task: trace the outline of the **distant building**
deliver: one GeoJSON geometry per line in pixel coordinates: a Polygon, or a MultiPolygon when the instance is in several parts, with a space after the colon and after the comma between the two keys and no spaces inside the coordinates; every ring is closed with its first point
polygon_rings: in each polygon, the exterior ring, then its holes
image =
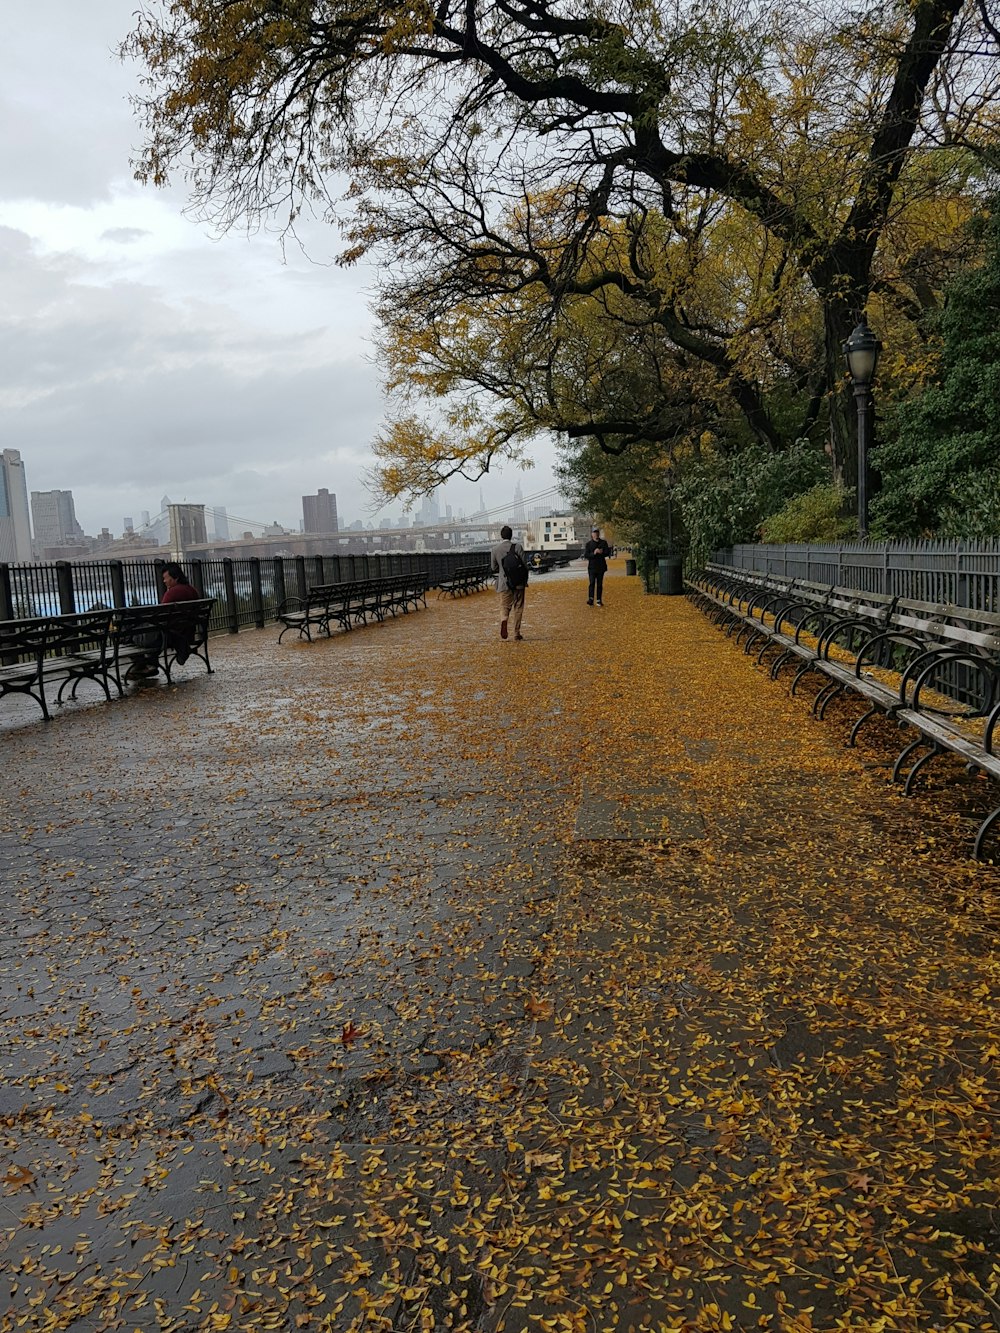
{"type": "Polygon", "coordinates": [[[303,516],[303,530],[308,533],[336,533],[338,529],[338,519],[336,495],[325,488],[321,488],[316,495],[302,496],[303,516]]]}
{"type": "Polygon", "coordinates": [[[213,528],[215,541],[226,541],[230,540],[230,531],[227,510],[225,506],[216,506],[213,510],[209,511],[213,514],[213,528]]]}
{"type": "Polygon", "coordinates": [[[68,490],[51,490],[43,492],[31,491],[31,511],[34,534],[35,551],[38,558],[44,559],[46,550],[77,545],[83,537],[83,532],[77,520],[72,492],[68,490]]]}
{"type": "Polygon", "coordinates": [[[568,546],[583,545],[589,535],[589,519],[575,515],[548,515],[530,520],[527,524],[525,546],[532,550],[565,550],[568,546]]]}
{"type": "Polygon", "coordinates": [[[439,504],[436,494],[432,493],[422,498],[419,512],[415,522],[415,526],[434,526],[440,522],[440,513],[439,504]]]}
{"type": "Polygon", "coordinates": [[[190,546],[207,544],[207,535],[205,519],[205,506],[201,504],[168,504],[171,553],[176,558],[181,558],[190,546]]]}
{"type": "Polygon", "coordinates": [[[0,561],[30,563],[32,558],[31,524],[25,473],[19,450],[4,449],[0,455],[0,561]]]}

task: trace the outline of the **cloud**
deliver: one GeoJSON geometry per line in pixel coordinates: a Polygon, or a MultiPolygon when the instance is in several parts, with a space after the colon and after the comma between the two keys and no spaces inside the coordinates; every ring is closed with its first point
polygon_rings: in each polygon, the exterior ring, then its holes
{"type": "MultiPolygon", "coordinates": [[[[84,260],[40,255],[26,236],[0,228],[0,283],[17,276],[17,313],[0,316],[0,361],[6,369],[0,392],[8,440],[23,451],[31,489],[72,488],[82,522],[92,528],[109,522],[107,500],[114,495],[127,513],[156,505],[160,493],[182,488],[190,500],[227,504],[227,479],[242,469],[271,479],[258,495],[244,494],[239,500],[247,517],[296,523],[300,495],[325,484],[336,490],[345,464],[363,465],[384,407],[380,386],[362,345],[346,354],[324,326],[276,331],[249,325],[225,305],[182,302],[145,283],[105,281],[100,269],[84,260]]],[[[353,509],[364,501],[359,485],[338,488],[353,509]]]]}
{"type": "MultiPolygon", "coordinates": [[[[136,76],[113,52],[134,22],[134,0],[50,0],[46,5],[11,5],[0,50],[0,391],[2,446],[21,449],[31,490],[72,489],[84,529],[120,531],[122,516],[158,511],[160,496],[225,506],[236,516],[297,526],[302,496],[324,485],[337,493],[339,512],[349,519],[369,515],[372,503],[361,480],[386,407],[372,360],[370,294],[378,277],[372,268],[339,269],[331,261],[340,246],[336,233],[312,220],[302,222],[306,247],[282,246],[274,233],[212,235],[185,217],[183,193],[142,189],[133,181],[130,160],[139,137],[127,104],[136,76]]],[[[454,483],[440,502],[477,509],[480,487],[454,483]]],[[[484,485],[488,503],[511,496],[517,476],[484,485]]],[[[525,490],[542,490],[552,477],[546,467],[526,480],[525,490]]]]}
{"type": "Polygon", "coordinates": [[[120,227],[108,229],[101,233],[101,240],[127,245],[132,244],[152,236],[150,231],[135,227],[120,227]]]}

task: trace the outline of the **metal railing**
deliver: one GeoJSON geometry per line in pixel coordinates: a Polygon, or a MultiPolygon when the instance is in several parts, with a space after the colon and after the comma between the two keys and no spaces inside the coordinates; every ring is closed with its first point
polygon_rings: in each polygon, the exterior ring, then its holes
{"type": "MultiPolygon", "coordinates": [[[[241,628],[260,627],[275,619],[277,609],[288,596],[305,596],[310,586],[428,571],[432,587],[458,569],[489,562],[489,552],[483,551],[420,552],[207,560],[190,560],[181,562],[192,584],[206,597],[216,598],[211,624],[211,631],[237,633],[241,628]]],[[[157,604],[163,592],[162,573],[166,560],[128,561],[112,560],[91,562],[59,561],[49,564],[0,564],[0,622],[34,616],[67,615],[104,607],[157,604]]]]}
{"type": "MultiPolygon", "coordinates": [[[[714,553],[713,562],[747,570],[803,579],[868,592],[973,611],[1000,612],[1000,539],[986,539],[976,542],[927,540],[912,542],[765,545],[741,545],[714,553]]],[[[979,702],[980,677],[965,664],[943,666],[933,686],[966,704],[979,702]]]]}
{"type": "Polygon", "coordinates": [[[812,580],[817,582],[920,601],[986,611],[1000,611],[1000,539],[987,539],[976,542],[927,540],[912,542],[764,545],[740,545],[714,553],[712,561],[738,568],[812,580]]]}

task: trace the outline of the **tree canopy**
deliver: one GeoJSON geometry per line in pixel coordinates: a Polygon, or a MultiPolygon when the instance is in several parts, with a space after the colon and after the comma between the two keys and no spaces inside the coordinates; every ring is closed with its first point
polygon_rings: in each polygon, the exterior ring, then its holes
{"type": "Polygon", "coordinates": [[[740,414],[753,438],[777,450],[826,422],[838,477],[853,483],[852,417],[844,388],[841,343],[874,294],[889,318],[912,322],[938,298],[950,243],[999,128],[998,32],[983,0],[866,0],[844,18],[822,3],[629,0],[444,0],[436,4],[365,0],[174,0],[167,10],[145,10],[126,49],[144,62],[148,76],[139,107],[147,135],[138,174],[155,183],[185,171],[196,206],[221,225],[281,216],[290,227],[304,207],[321,207],[348,230],[345,261],[375,251],[389,262],[380,304],[390,378],[422,389],[445,406],[429,424],[402,412],[379,441],[381,477],[386,488],[426,489],[451,471],[487,468],[495,454],[518,454],[534,429],[551,428],[612,453],[645,440],[673,441],[685,413],[740,414]],[[774,420],[768,397],[775,384],[796,407],[790,433],[774,420]],[[483,394],[495,407],[483,429],[483,394]]]}
{"type": "Polygon", "coordinates": [[[875,461],[885,481],[873,507],[876,530],[887,536],[937,535],[963,537],[1000,533],[1000,198],[977,223],[983,244],[982,262],[961,273],[948,287],[946,304],[934,322],[934,333],[940,340],[940,361],[924,390],[898,405],[888,413],[888,439],[876,450],[875,461]]]}

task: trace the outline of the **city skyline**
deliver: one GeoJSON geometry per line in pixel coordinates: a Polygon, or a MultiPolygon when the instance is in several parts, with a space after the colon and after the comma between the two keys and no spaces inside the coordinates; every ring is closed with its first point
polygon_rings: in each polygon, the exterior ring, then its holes
{"type": "MultiPolygon", "coordinates": [[[[84,531],[118,530],[124,516],[141,514],[165,488],[176,500],[221,505],[256,522],[296,527],[303,495],[323,485],[336,492],[342,514],[378,526],[385,514],[399,515],[400,502],[377,511],[362,481],[386,407],[373,356],[369,306],[377,276],[373,266],[337,267],[338,234],[315,217],[298,224],[300,244],[283,245],[274,230],[216,236],[185,215],[184,190],[139,188],[129,162],[139,135],[128,105],[136,74],[113,53],[135,19],[130,0],[94,0],[89,6],[55,0],[49,6],[13,10],[0,51],[0,85],[5,113],[0,131],[0,346],[5,370],[0,385],[0,447],[21,451],[31,490],[73,490],[77,517],[84,531]]],[[[554,487],[552,445],[542,441],[538,468],[525,474],[514,468],[480,483],[457,480],[442,489],[439,503],[475,512],[481,484],[490,507],[501,505],[520,478],[527,493],[554,487]]]]}
{"type": "Polygon", "coordinates": [[[130,514],[122,516],[119,523],[105,524],[96,531],[86,532],[77,520],[73,489],[30,490],[30,505],[25,461],[16,450],[0,450],[0,562],[97,557],[115,542],[124,541],[135,545],[168,545],[172,542],[170,510],[199,511],[200,533],[188,535],[191,541],[228,543],[249,536],[260,539],[281,532],[319,536],[358,531],[404,530],[481,518],[520,525],[565,510],[561,497],[553,490],[525,497],[519,482],[515,484],[514,495],[495,509],[486,505],[482,487],[472,510],[442,502],[436,494],[426,497],[408,514],[384,515],[377,521],[338,515],[337,495],[325,487],[301,498],[302,516],[294,526],[236,515],[224,505],[174,500],[166,493],[160,496],[158,513],[142,508],[138,525],[130,514]],[[310,514],[319,521],[307,523],[310,514]]]}

